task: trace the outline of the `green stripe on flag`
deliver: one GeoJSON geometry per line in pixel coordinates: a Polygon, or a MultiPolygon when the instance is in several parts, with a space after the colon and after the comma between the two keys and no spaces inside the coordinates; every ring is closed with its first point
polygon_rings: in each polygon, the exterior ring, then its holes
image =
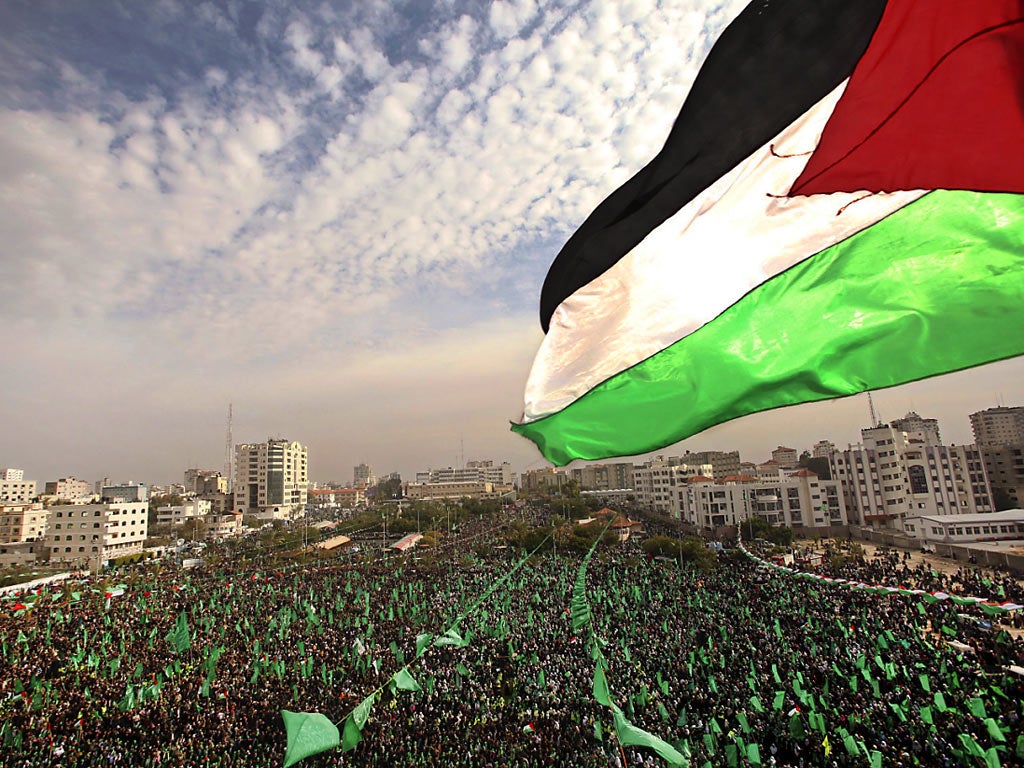
{"type": "Polygon", "coordinates": [[[1005,331],[1019,321],[1024,303],[1024,195],[939,190],[928,194],[855,235],[803,261],[752,290],[723,313],[673,345],[601,383],[562,410],[529,423],[512,425],[512,430],[534,441],[548,460],[560,466],[575,460],[646,453],[733,418],[772,408],[839,397],[950,372],[1024,353],[1024,335],[1005,331]]]}

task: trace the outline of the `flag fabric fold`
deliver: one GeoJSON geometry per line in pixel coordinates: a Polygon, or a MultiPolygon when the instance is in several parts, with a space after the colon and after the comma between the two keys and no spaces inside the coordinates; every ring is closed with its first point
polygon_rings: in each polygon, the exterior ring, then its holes
{"type": "Polygon", "coordinates": [[[856,3],[793,0],[785,3],[753,3],[727,28],[709,54],[661,154],[594,212],[556,258],[542,292],[542,323],[547,331],[526,386],[524,416],[512,429],[535,442],[547,459],[557,464],[650,452],[733,418],[769,409],[856,394],[1024,354],[1024,336],[1004,332],[1024,311],[1024,106],[1016,96],[1024,89],[1024,68],[1014,65],[1024,44],[1024,13],[1016,0],[856,3]],[[777,90],[776,78],[812,53],[828,65],[777,90]],[[719,129],[724,147],[707,138],[721,101],[729,102],[745,119],[719,129]],[[775,27],[789,13],[819,32],[816,39],[775,27]],[[828,20],[845,6],[858,6],[841,32],[828,20]],[[763,77],[770,104],[750,95],[757,76],[763,77]],[[731,136],[735,123],[743,123],[742,136],[731,136]]]}

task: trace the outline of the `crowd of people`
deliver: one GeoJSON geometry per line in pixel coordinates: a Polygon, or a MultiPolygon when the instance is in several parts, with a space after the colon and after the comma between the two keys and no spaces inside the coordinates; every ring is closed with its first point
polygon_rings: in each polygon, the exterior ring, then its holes
{"type": "MultiPolygon", "coordinates": [[[[531,557],[483,537],[476,546],[427,561],[411,556],[333,561],[289,570],[256,558],[181,571],[166,567],[42,589],[29,610],[13,611],[8,601],[0,618],[0,733],[4,765],[20,768],[43,766],[280,766],[287,742],[281,711],[320,712],[339,725],[368,694],[379,694],[354,750],[331,750],[306,758],[301,765],[505,767],[661,765],[665,762],[647,747],[622,746],[615,737],[612,710],[595,699],[595,641],[601,645],[610,697],[630,723],[673,745],[694,766],[886,766],[1024,765],[1024,680],[1008,667],[1024,663],[1024,645],[1010,633],[989,632],[985,655],[968,651],[978,627],[947,605],[878,595],[763,572],[756,561],[739,554],[721,558],[717,568],[704,572],[674,562],[649,560],[634,544],[596,552],[585,573],[593,626],[573,631],[569,608],[580,557],[548,554],[531,557]],[[404,668],[420,690],[392,690],[388,682],[404,668]],[[424,644],[450,628],[462,642],[424,644]]],[[[975,574],[936,577],[885,559],[846,566],[865,580],[934,583],[937,589],[978,593],[975,574]]],[[[1020,583],[1002,578],[992,588],[1013,600],[1020,583]]]]}

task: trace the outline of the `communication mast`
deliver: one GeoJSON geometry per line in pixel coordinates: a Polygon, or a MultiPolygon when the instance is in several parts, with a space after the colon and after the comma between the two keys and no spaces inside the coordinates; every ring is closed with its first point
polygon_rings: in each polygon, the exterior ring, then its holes
{"type": "Polygon", "coordinates": [[[232,454],[233,448],[232,423],[233,417],[233,404],[229,403],[229,407],[227,419],[225,450],[225,477],[227,478],[228,492],[233,492],[234,478],[234,463],[232,454]]]}
{"type": "Polygon", "coordinates": [[[872,427],[876,427],[881,425],[881,421],[877,415],[872,396],[871,392],[869,390],[868,395],[871,425],[872,427]]]}

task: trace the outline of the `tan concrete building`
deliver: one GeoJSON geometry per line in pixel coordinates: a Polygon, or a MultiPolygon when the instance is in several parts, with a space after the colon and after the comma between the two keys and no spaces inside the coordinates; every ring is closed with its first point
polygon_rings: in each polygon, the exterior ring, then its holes
{"type": "Polygon", "coordinates": [[[45,539],[48,560],[52,563],[67,563],[87,568],[101,561],[141,552],[148,533],[148,502],[113,502],[103,503],[52,506],[49,510],[49,523],[45,539]]]}
{"type": "Polygon", "coordinates": [[[5,503],[0,506],[0,543],[7,544],[40,540],[45,536],[47,526],[48,512],[41,503],[5,503]]]}

